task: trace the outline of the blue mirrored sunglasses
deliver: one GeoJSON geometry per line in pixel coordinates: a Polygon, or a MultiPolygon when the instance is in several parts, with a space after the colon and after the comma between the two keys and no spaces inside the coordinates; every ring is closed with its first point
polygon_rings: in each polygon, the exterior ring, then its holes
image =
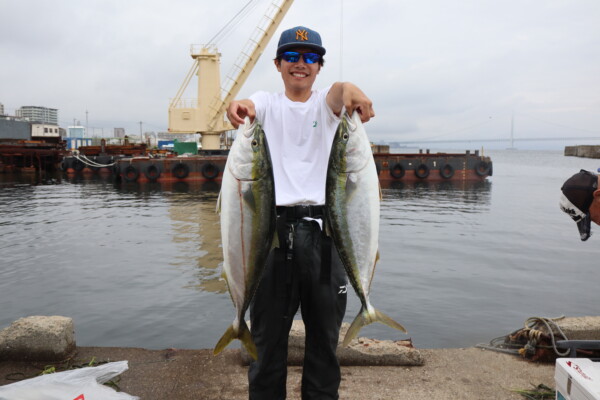
{"type": "Polygon", "coordinates": [[[318,54],[314,53],[301,53],[288,51],[281,54],[281,58],[287,62],[294,63],[298,62],[301,56],[306,64],[311,64],[318,63],[322,57],[318,54]]]}

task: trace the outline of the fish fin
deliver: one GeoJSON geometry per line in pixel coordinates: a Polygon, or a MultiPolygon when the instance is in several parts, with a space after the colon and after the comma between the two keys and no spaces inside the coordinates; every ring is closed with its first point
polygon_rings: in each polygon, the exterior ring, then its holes
{"type": "Polygon", "coordinates": [[[220,190],[216,204],[216,213],[221,214],[221,192],[220,190]]]}
{"type": "Polygon", "coordinates": [[[377,321],[395,329],[399,330],[404,333],[407,333],[406,329],[400,324],[392,319],[392,318],[382,312],[378,310],[375,310],[375,321],[377,321]]]}
{"type": "Polygon", "coordinates": [[[357,336],[361,328],[375,322],[379,322],[406,333],[406,329],[401,325],[382,312],[374,309],[372,315],[369,314],[366,308],[362,307],[361,310],[352,323],[345,336],[342,345],[344,347],[348,346],[353,339],[357,336]]]}
{"type": "Polygon", "coordinates": [[[356,180],[357,180],[357,175],[354,173],[349,173],[346,180],[345,190],[347,201],[351,201],[350,200],[354,195],[357,191],[358,187],[356,180]]]}
{"type": "MultiPolygon", "coordinates": [[[[340,118],[340,124],[342,123],[344,119],[346,119],[350,118],[350,115],[349,115],[345,106],[344,104],[341,109],[339,114],[340,118]]],[[[338,125],[339,127],[339,124],[338,125]]]]}
{"type": "Polygon", "coordinates": [[[361,121],[360,122],[360,117],[358,113],[358,110],[354,110],[352,114],[353,115],[346,113],[348,125],[351,131],[355,131],[358,125],[361,121]]]}
{"type": "Polygon", "coordinates": [[[374,266],[372,269],[371,276],[369,280],[368,288],[367,293],[369,293],[375,271],[375,267],[380,259],[380,254],[378,249],[375,256],[374,265],[374,266]]]}
{"type": "Polygon", "coordinates": [[[361,308],[361,310],[358,314],[353,321],[344,338],[342,345],[344,347],[348,346],[353,339],[357,336],[361,328],[369,324],[365,318],[366,314],[367,316],[365,308],[361,308]]]}
{"type": "Polygon", "coordinates": [[[251,334],[247,325],[245,321],[241,320],[239,326],[237,334],[232,323],[228,328],[218,342],[214,349],[213,354],[216,355],[222,351],[235,339],[239,339],[248,352],[251,357],[255,360],[258,358],[258,355],[256,347],[252,339],[251,334]]]}
{"type": "Polygon", "coordinates": [[[330,226],[329,221],[327,217],[325,217],[323,223],[323,230],[326,236],[328,237],[332,237],[332,235],[331,234],[332,230],[330,226]]]}
{"type": "Polygon", "coordinates": [[[256,204],[253,191],[251,186],[248,186],[247,190],[243,191],[242,196],[244,203],[248,205],[253,212],[257,211],[256,210],[256,204]]]}
{"type": "Polygon", "coordinates": [[[219,340],[213,351],[214,356],[215,355],[219,354],[222,350],[224,350],[227,345],[234,340],[237,336],[235,332],[233,324],[231,325],[230,325],[222,336],[219,340]]]}
{"type": "Polygon", "coordinates": [[[242,320],[240,324],[240,332],[239,337],[244,347],[252,358],[256,361],[258,358],[258,354],[256,346],[252,340],[251,333],[245,321],[242,320]]]}

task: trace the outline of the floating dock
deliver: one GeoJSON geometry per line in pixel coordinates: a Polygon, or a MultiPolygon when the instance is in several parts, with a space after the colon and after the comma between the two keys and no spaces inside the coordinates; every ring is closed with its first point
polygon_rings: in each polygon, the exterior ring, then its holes
{"type": "Polygon", "coordinates": [[[375,152],[374,157],[380,181],[405,181],[410,182],[425,181],[476,181],[485,179],[493,174],[493,163],[489,157],[480,156],[478,151],[461,153],[432,153],[422,151],[418,153],[397,153],[375,152]]]}
{"type": "MultiPolygon", "coordinates": [[[[63,170],[69,173],[103,173],[114,174],[116,178],[128,183],[193,181],[221,181],[229,150],[207,150],[195,155],[178,156],[174,154],[161,154],[139,155],[131,157],[121,155],[101,153],[84,155],[80,154],[65,158],[63,162],[63,170]]],[[[459,153],[431,153],[427,150],[416,153],[390,153],[380,146],[374,146],[374,158],[380,181],[385,182],[401,181],[406,182],[433,181],[482,181],[493,174],[493,163],[489,157],[480,156],[478,151],[459,153]]]]}
{"type": "Polygon", "coordinates": [[[49,171],[59,170],[61,162],[65,153],[64,143],[51,143],[42,141],[26,140],[4,140],[0,142],[0,172],[26,172],[49,171]]]}
{"type": "Polygon", "coordinates": [[[197,181],[221,181],[228,154],[228,150],[210,150],[197,155],[185,156],[163,157],[158,158],[154,157],[143,157],[123,158],[116,161],[114,169],[116,177],[125,182],[152,182],[197,181]]]}

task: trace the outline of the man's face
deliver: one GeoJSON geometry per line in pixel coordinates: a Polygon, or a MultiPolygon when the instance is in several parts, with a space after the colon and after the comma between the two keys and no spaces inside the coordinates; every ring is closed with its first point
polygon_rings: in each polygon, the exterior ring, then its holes
{"type": "MultiPolygon", "coordinates": [[[[278,70],[282,76],[286,90],[300,91],[305,90],[311,90],[313,85],[320,70],[320,63],[306,64],[301,56],[297,62],[288,62],[282,59],[280,61],[276,60],[275,63],[278,70]]],[[[305,48],[298,48],[291,50],[300,53],[308,53],[313,52],[312,50],[305,48]]]]}

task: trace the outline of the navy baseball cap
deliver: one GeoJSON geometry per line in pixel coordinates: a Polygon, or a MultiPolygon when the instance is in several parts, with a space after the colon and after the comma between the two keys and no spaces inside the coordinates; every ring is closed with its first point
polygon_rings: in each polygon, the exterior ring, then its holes
{"type": "Polygon", "coordinates": [[[302,26],[299,26],[283,31],[278,42],[277,57],[278,57],[283,53],[292,49],[300,47],[306,47],[312,50],[316,53],[322,56],[326,53],[326,49],[322,45],[321,38],[318,32],[302,26]]]}
{"type": "Polygon", "coordinates": [[[561,210],[568,214],[577,224],[581,240],[585,242],[591,235],[591,221],[589,212],[589,208],[593,201],[593,194],[598,188],[598,176],[594,173],[583,170],[579,170],[581,171],[566,180],[561,188],[562,194],[560,200],[560,206],[561,210]]]}

